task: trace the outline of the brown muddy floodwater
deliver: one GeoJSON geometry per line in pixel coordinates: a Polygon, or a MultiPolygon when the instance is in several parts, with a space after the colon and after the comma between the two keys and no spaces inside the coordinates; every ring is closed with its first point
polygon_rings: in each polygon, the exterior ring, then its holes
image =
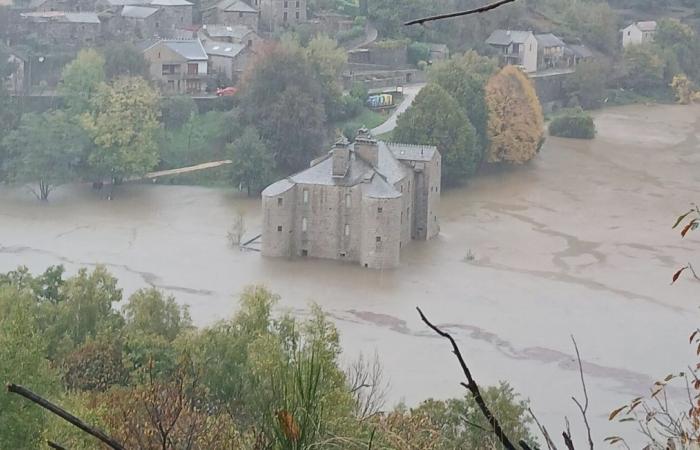
{"type": "MultiPolygon", "coordinates": [[[[26,189],[0,189],[0,272],[24,265],[37,272],[53,264],[64,264],[72,274],[80,267],[103,263],[118,277],[127,294],[147,285],[158,286],[189,305],[196,324],[205,325],[230,315],[236,309],[235,297],[246,284],[263,283],[282,296],[280,307],[304,317],[311,301],[317,302],[336,319],[348,361],[360,352],[379,354],[391,379],[393,403],[404,400],[411,405],[425,398],[461,395],[461,374],[446,342],[434,337],[419,320],[413,307],[420,305],[431,318],[454,333],[479,382],[487,385],[506,379],[527,398],[551,431],[561,429],[566,414],[577,432],[581,422],[570,395],[581,395],[570,335],[576,336],[583,356],[591,402],[593,426],[597,441],[612,432],[606,414],[614,407],[648,391],[652,381],[696,361],[686,338],[698,323],[698,283],[687,280],[669,286],[672,271],[694,258],[700,266],[700,233],[683,240],[669,226],[691,201],[700,201],[700,108],[679,106],[634,106],[604,110],[597,114],[598,138],[589,142],[550,138],[536,160],[526,166],[484,173],[463,189],[444,192],[441,210],[442,233],[436,241],[412,243],[403,253],[400,270],[379,272],[336,262],[268,260],[255,253],[230,249],[225,238],[237,211],[244,212],[249,235],[257,234],[260,213],[258,200],[243,199],[224,189],[139,185],[121,187],[114,201],[104,201],[87,186],[62,187],[53,194],[49,204],[39,204],[26,189]]],[[[615,425],[615,433],[634,437],[632,426],[615,425]]]]}

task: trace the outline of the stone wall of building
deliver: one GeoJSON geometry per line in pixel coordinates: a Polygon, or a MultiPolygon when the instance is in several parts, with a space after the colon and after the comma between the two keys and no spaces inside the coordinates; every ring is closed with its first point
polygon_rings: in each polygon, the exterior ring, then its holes
{"type": "Polygon", "coordinates": [[[365,197],[362,201],[361,207],[362,231],[360,247],[360,264],[364,267],[379,269],[390,269],[399,267],[401,234],[400,216],[402,205],[401,197],[393,198],[375,198],[365,197]]]}
{"type": "Polygon", "coordinates": [[[263,229],[262,252],[264,256],[279,257],[289,257],[293,256],[294,250],[293,242],[294,224],[294,218],[297,216],[296,211],[296,187],[291,187],[290,189],[275,196],[263,196],[262,200],[263,204],[263,229]]]}
{"type": "Polygon", "coordinates": [[[361,222],[360,218],[361,208],[361,191],[359,187],[351,187],[300,184],[297,188],[295,231],[295,238],[298,242],[296,256],[303,256],[351,261],[359,261],[359,249],[361,222]]]}
{"type": "Polygon", "coordinates": [[[249,13],[232,11],[228,12],[219,10],[216,14],[217,16],[217,21],[211,23],[216,23],[226,25],[228,26],[243,25],[247,26],[254,30],[258,30],[259,18],[259,13],[249,13]]]}
{"type": "Polygon", "coordinates": [[[158,22],[158,27],[160,36],[165,38],[176,37],[175,30],[184,28],[191,27],[193,23],[193,18],[192,5],[183,5],[181,6],[167,6],[161,7],[160,16],[158,22]]]}

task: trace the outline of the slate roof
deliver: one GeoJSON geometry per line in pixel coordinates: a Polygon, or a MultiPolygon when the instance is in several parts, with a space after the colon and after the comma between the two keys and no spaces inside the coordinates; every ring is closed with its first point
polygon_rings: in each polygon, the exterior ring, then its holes
{"type": "Polygon", "coordinates": [[[202,26],[202,30],[209,36],[213,38],[220,38],[225,37],[237,39],[243,39],[247,35],[253,32],[253,30],[247,26],[243,25],[235,25],[231,26],[212,24],[207,24],[202,26]]]}
{"type": "Polygon", "coordinates": [[[416,145],[395,143],[386,143],[396,158],[400,160],[431,161],[437,149],[433,146],[416,145]]]}
{"type": "Polygon", "coordinates": [[[349,167],[344,177],[332,177],[332,171],[333,163],[332,152],[319,160],[311,167],[271,185],[262,192],[264,196],[275,196],[287,191],[296,183],[348,187],[362,185],[364,195],[373,198],[396,198],[402,195],[393,185],[405,178],[411,169],[400,162],[402,160],[429,161],[437,151],[435,147],[388,143],[378,141],[378,165],[374,167],[354,153],[354,144],[350,145],[351,155],[349,167]]]}
{"type": "Polygon", "coordinates": [[[545,34],[536,34],[535,37],[538,43],[538,46],[543,48],[552,47],[565,47],[565,43],[558,37],[551,33],[547,33],[545,34]]]}
{"type": "Polygon", "coordinates": [[[39,12],[21,13],[21,16],[27,18],[36,19],[40,22],[47,21],[53,21],[65,23],[99,24],[101,23],[96,13],[92,12],[73,12],[51,11],[39,12]]]}
{"type": "Polygon", "coordinates": [[[190,2],[186,0],[152,0],[148,3],[151,5],[160,6],[191,6],[194,5],[190,2]]]}
{"type": "Polygon", "coordinates": [[[242,44],[236,43],[223,42],[211,41],[207,41],[204,46],[205,50],[208,55],[213,55],[234,58],[244,50],[246,46],[242,44]]]}
{"type": "Polygon", "coordinates": [[[171,40],[157,40],[145,41],[138,44],[136,46],[144,51],[160,43],[167,47],[187,60],[208,60],[208,56],[200,40],[196,39],[171,40]]]}
{"type": "Polygon", "coordinates": [[[139,6],[125,5],[121,12],[121,17],[140,19],[144,19],[149,17],[158,12],[160,10],[157,8],[139,6]]]}
{"type": "Polygon", "coordinates": [[[494,30],[486,41],[486,43],[490,45],[501,46],[506,46],[512,43],[524,43],[532,32],[528,31],[510,30],[506,30],[498,29],[494,30]]]}
{"type": "Polygon", "coordinates": [[[580,58],[589,58],[594,56],[592,52],[586,47],[583,45],[570,45],[569,47],[573,54],[580,58]]]}
{"type": "Polygon", "coordinates": [[[655,31],[657,27],[657,22],[655,21],[640,21],[636,23],[637,26],[641,31],[646,32],[655,31]]]}
{"type": "Polygon", "coordinates": [[[217,8],[226,12],[233,12],[254,13],[258,13],[258,11],[246,3],[240,0],[223,0],[217,4],[217,8]]]}

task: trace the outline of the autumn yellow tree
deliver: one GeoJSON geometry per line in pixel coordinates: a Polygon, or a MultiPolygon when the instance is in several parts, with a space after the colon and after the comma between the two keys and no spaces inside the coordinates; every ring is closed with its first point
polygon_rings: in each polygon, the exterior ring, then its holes
{"type": "Polygon", "coordinates": [[[487,128],[488,139],[490,143],[487,155],[487,162],[503,162],[517,164],[522,164],[532,159],[538,152],[543,140],[543,118],[541,106],[532,83],[522,71],[514,66],[506,66],[489,80],[486,86],[486,101],[489,114],[487,128]]]}
{"type": "Polygon", "coordinates": [[[689,104],[696,101],[700,101],[700,91],[696,90],[692,83],[685,74],[679,74],[674,76],[670,85],[674,91],[677,98],[677,102],[680,104],[689,104]]]}

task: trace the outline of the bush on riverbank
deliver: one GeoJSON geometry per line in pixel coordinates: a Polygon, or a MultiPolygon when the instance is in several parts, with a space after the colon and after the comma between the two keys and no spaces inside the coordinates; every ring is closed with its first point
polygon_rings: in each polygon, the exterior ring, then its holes
{"type": "Polygon", "coordinates": [[[596,132],[594,121],[590,115],[581,110],[565,110],[558,115],[549,123],[549,134],[552,136],[581,139],[594,139],[596,132]]]}

